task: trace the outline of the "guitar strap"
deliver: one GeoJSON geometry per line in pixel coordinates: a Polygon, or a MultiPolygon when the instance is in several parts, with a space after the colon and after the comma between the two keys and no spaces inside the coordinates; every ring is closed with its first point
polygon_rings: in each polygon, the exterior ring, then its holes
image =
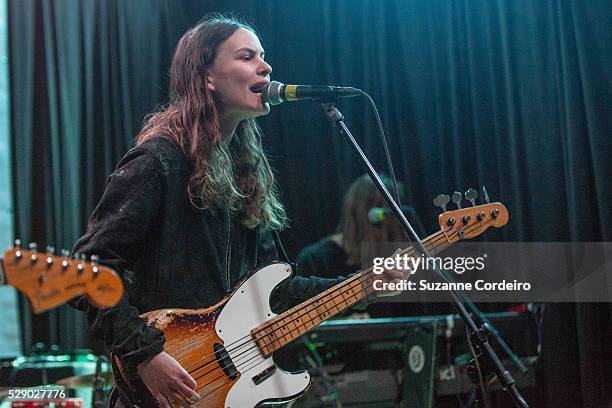
{"type": "Polygon", "coordinates": [[[291,267],[295,274],[297,274],[297,264],[290,259],[287,254],[285,250],[277,230],[273,230],[272,233],[276,248],[281,261],[288,263],[291,267]]]}

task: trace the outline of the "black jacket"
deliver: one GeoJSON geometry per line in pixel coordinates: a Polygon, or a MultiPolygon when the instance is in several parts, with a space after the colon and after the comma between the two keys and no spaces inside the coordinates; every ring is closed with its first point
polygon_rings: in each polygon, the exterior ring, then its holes
{"type": "MultiPolygon", "coordinates": [[[[246,274],[257,266],[277,258],[275,246],[269,231],[247,228],[241,224],[239,217],[228,210],[200,210],[192,205],[187,194],[187,183],[192,170],[191,162],[171,140],[157,136],[130,150],[120,162],[108,181],[103,197],[89,220],[87,231],[76,243],[73,252],[99,256],[103,263],[115,269],[124,281],[125,293],[120,303],[113,308],[102,310],[91,307],[83,297],[73,304],[85,312],[88,330],[95,337],[103,339],[110,350],[132,368],[147,358],[162,351],[165,339],[162,332],[147,326],[139,315],[148,311],[165,308],[203,308],[216,304],[246,274]]],[[[333,279],[294,277],[279,287],[273,299],[275,310],[282,310],[313,296],[339,282],[343,278],[333,279]]]]}

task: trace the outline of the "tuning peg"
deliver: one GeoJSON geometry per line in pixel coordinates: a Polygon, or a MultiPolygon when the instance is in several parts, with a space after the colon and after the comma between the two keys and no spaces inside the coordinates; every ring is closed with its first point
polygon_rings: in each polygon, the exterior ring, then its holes
{"type": "Polygon", "coordinates": [[[74,255],[75,260],[79,261],[78,262],[77,267],[77,272],[79,275],[84,272],[85,268],[84,262],[86,262],[86,258],[87,259],[85,254],[78,254],[78,253],[74,255]]]}
{"type": "Polygon", "coordinates": [[[476,200],[478,196],[478,191],[473,188],[469,188],[465,193],[465,197],[472,205],[474,208],[476,205],[476,200]]]}
{"type": "Polygon", "coordinates": [[[63,259],[61,264],[62,266],[62,270],[65,271],[67,270],[70,264],[69,262],[70,256],[70,251],[66,250],[67,249],[62,249],[61,252],[62,257],[66,258],[64,259],[63,259]]]}
{"type": "Polygon", "coordinates": [[[33,263],[37,262],[38,258],[38,255],[36,254],[38,250],[38,244],[34,242],[30,242],[28,246],[29,250],[32,252],[31,259],[32,263],[33,263]]]}
{"type": "Polygon", "coordinates": [[[458,209],[461,209],[461,203],[463,196],[460,192],[456,191],[455,191],[452,196],[452,202],[456,205],[458,209]]]}
{"type": "Polygon", "coordinates": [[[97,277],[97,276],[99,272],[99,267],[98,269],[99,261],[100,259],[98,255],[92,255],[90,258],[91,262],[93,266],[92,271],[94,278],[97,277]]]}
{"type": "Polygon", "coordinates": [[[47,266],[49,267],[53,265],[54,261],[53,255],[51,254],[47,254],[46,261],[47,266]]]}
{"type": "Polygon", "coordinates": [[[490,204],[490,200],[485,186],[483,184],[482,188],[483,192],[483,196],[487,204],[490,204]]]}
{"type": "Polygon", "coordinates": [[[16,249],[15,254],[15,260],[18,261],[22,258],[23,255],[21,251],[21,240],[19,239],[15,239],[14,241],[14,245],[16,249]]]}
{"type": "Polygon", "coordinates": [[[432,201],[434,205],[441,208],[442,212],[446,212],[446,207],[449,202],[450,202],[450,198],[448,195],[440,194],[432,201]]]}

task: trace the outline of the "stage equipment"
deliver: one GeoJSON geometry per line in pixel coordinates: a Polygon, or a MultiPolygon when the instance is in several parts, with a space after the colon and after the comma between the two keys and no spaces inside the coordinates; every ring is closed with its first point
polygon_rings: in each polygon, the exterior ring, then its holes
{"type": "MultiPolygon", "coordinates": [[[[313,377],[311,389],[305,396],[295,401],[293,408],[318,408],[329,407],[335,401],[345,407],[378,407],[425,408],[433,406],[433,400],[469,393],[473,387],[466,366],[470,357],[466,344],[465,329],[457,315],[365,319],[338,319],[325,322],[304,336],[303,340],[292,343],[280,356],[278,363],[282,368],[291,370],[308,369],[313,377]],[[314,349],[321,361],[312,358],[314,349]]],[[[536,321],[528,313],[503,312],[486,314],[520,354],[524,363],[531,365],[536,360],[538,338],[536,321]]],[[[516,370],[518,388],[535,386],[535,374],[533,368],[524,374],[516,370]]],[[[500,382],[490,377],[490,390],[501,390],[500,382]]]]}
{"type": "MultiPolygon", "coordinates": [[[[6,385],[13,389],[17,388],[22,389],[28,387],[33,389],[47,387],[56,389],[63,387],[66,391],[66,397],[49,399],[56,407],[63,406],[69,407],[74,406],[93,407],[102,406],[100,402],[104,402],[113,385],[111,364],[92,354],[87,350],[78,350],[71,354],[35,354],[31,356],[16,358],[11,365],[11,371],[6,385]],[[97,389],[95,385],[97,379],[97,389]],[[82,405],[78,405],[80,400],[82,405]]],[[[42,407],[47,406],[40,399],[36,401],[19,400],[24,407],[37,405],[26,405],[31,402],[37,402],[42,407]]],[[[13,401],[13,405],[18,401],[13,401]]]]}
{"type": "MultiPolygon", "coordinates": [[[[373,207],[368,211],[368,221],[373,224],[378,224],[390,217],[394,217],[392,212],[389,208],[373,207]]],[[[406,214],[414,214],[415,212],[414,208],[406,205],[401,205],[402,212],[406,214]]]]}
{"type": "Polygon", "coordinates": [[[341,97],[349,97],[361,95],[362,91],[358,89],[350,87],[324,86],[290,85],[286,85],[276,81],[272,81],[261,88],[262,96],[264,102],[274,105],[278,105],[283,102],[288,101],[310,100],[325,101],[341,97]]]}

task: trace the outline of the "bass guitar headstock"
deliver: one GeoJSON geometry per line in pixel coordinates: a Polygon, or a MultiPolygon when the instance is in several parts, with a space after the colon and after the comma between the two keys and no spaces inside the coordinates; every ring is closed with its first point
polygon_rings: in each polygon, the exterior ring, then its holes
{"type": "Polygon", "coordinates": [[[461,202],[464,196],[459,192],[453,193],[452,198],[453,203],[457,206],[457,210],[446,211],[446,205],[451,201],[451,197],[447,195],[438,195],[434,201],[434,205],[441,207],[444,212],[438,216],[439,226],[451,243],[466,239],[470,239],[479,236],[491,227],[499,228],[505,226],[509,219],[509,212],[503,204],[498,202],[490,203],[488,195],[483,187],[485,198],[488,204],[476,205],[477,191],[471,187],[465,194],[465,198],[472,204],[472,207],[461,208],[461,202]]]}
{"type": "Polygon", "coordinates": [[[16,240],[16,246],[5,252],[2,261],[2,267],[5,283],[11,285],[27,296],[35,313],[40,313],[56,307],[77,296],[84,295],[91,304],[99,308],[107,308],[116,305],[121,299],[123,292],[123,283],[120,277],[112,269],[99,264],[94,256],[89,262],[84,257],[72,258],[65,250],[62,256],[55,255],[53,248],[48,247],[46,253],[38,252],[35,244],[30,244],[29,249],[24,249],[19,246],[19,240],[16,240]]]}

